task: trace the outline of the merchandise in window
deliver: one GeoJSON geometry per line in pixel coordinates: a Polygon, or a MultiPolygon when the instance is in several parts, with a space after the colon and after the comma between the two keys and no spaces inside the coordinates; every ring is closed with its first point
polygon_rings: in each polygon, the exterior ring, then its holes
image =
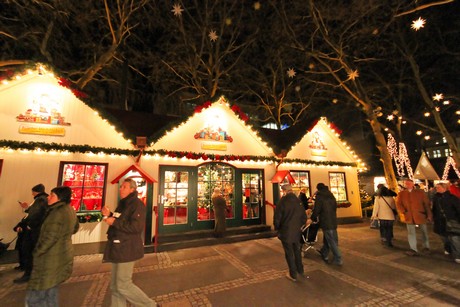
{"type": "Polygon", "coordinates": [[[215,187],[220,188],[222,195],[226,200],[227,203],[226,218],[234,218],[234,168],[225,164],[214,163],[210,163],[198,167],[198,196],[197,221],[214,220],[214,214],[211,197],[215,187]]]}
{"type": "MultiPolygon", "coordinates": [[[[61,162],[60,166],[59,185],[67,186],[72,189],[71,205],[77,213],[84,213],[99,212],[104,204],[108,163],[91,163],[69,162],[61,162]]],[[[91,218],[91,214],[87,216],[91,218]]]]}
{"type": "Polygon", "coordinates": [[[330,189],[331,193],[336,197],[337,202],[343,202],[347,201],[347,193],[346,186],[345,173],[341,172],[330,172],[329,175],[329,179],[330,189]]]}

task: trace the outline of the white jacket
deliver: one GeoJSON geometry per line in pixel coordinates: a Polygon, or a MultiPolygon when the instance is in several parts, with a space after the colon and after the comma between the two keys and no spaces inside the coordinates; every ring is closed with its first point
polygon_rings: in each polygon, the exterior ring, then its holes
{"type": "Polygon", "coordinates": [[[376,218],[382,220],[395,220],[395,217],[392,210],[390,209],[395,209],[396,207],[394,197],[390,196],[375,196],[372,218],[376,218]]]}

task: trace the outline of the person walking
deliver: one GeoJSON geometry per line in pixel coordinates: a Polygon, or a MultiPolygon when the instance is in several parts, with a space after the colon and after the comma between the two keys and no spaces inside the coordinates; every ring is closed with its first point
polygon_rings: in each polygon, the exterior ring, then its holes
{"type": "Polygon", "coordinates": [[[317,189],[316,198],[311,218],[307,222],[308,226],[314,221],[319,223],[319,227],[323,230],[323,245],[319,252],[323,260],[327,263],[329,263],[329,254],[331,251],[334,257],[332,263],[341,266],[343,263],[341,252],[338,246],[337,219],[336,211],[337,209],[337,203],[335,197],[324,183],[317,183],[317,189]]]}
{"type": "Polygon", "coordinates": [[[444,253],[451,256],[455,262],[460,264],[460,234],[456,233],[448,232],[446,228],[446,220],[454,220],[460,222],[460,199],[457,197],[451,194],[446,183],[438,183],[435,187],[437,192],[434,196],[433,201],[433,223],[434,221],[433,231],[439,235],[444,244],[444,253]]]}
{"type": "Polygon", "coordinates": [[[408,178],[404,183],[406,189],[398,193],[396,204],[398,212],[403,214],[408,234],[408,242],[411,249],[405,253],[410,256],[415,256],[419,255],[417,244],[416,227],[419,226],[422,231],[423,243],[423,253],[430,254],[430,247],[427,226],[427,222],[432,222],[432,211],[430,207],[430,202],[425,192],[419,189],[414,189],[414,182],[408,178]]]}
{"type": "Polygon", "coordinates": [[[40,235],[40,230],[45,214],[48,202],[47,200],[48,194],[45,193],[45,186],[41,183],[32,187],[32,194],[34,198],[33,202],[29,205],[25,202],[19,202],[21,207],[25,209],[26,216],[14,227],[14,231],[18,233],[18,238],[20,235],[20,240],[18,239],[19,270],[24,270],[23,276],[12,281],[15,283],[24,283],[29,281],[33,265],[33,251],[40,235]]]}
{"type": "Polygon", "coordinates": [[[371,220],[378,219],[380,223],[379,231],[380,229],[380,236],[382,243],[389,247],[393,247],[392,241],[393,237],[393,227],[395,219],[395,215],[393,211],[394,209],[396,212],[396,207],[394,198],[397,194],[389,189],[382,184],[377,191],[374,200],[373,212],[371,220]]]}
{"type": "Polygon", "coordinates": [[[73,269],[73,248],[71,236],[76,233],[79,227],[79,223],[74,209],[70,205],[72,190],[68,187],[63,186],[53,188],[48,197],[48,205],[37,243],[33,253],[33,267],[31,276],[27,286],[26,301],[26,306],[59,306],[58,291],[58,286],[70,277],[73,269]]]}
{"type": "Polygon", "coordinates": [[[133,306],[156,306],[156,303],[151,299],[139,288],[132,282],[132,277],[135,261],[144,257],[144,249],[142,237],[142,233],[145,227],[146,211],[145,206],[138,197],[137,188],[137,183],[132,179],[125,179],[121,185],[119,191],[120,200],[117,207],[114,212],[110,212],[109,208],[105,207],[102,208],[103,220],[110,226],[107,232],[108,240],[103,257],[103,262],[112,262],[111,279],[111,306],[126,306],[128,300],[133,306]]]}
{"type": "Polygon", "coordinates": [[[226,202],[225,198],[221,195],[221,189],[216,187],[213,192],[212,197],[211,196],[214,211],[215,221],[214,233],[215,237],[223,237],[226,230],[226,202]]]}
{"type": "Polygon", "coordinates": [[[274,226],[278,233],[278,239],[281,240],[285,255],[285,257],[289,270],[285,277],[292,281],[297,281],[297,275],[303,276],[304,272],[301,253],[301,228],[306,222],[307,217],[303,206],[298,197],[293,193],[291,185],[286,184],[281,187],[283,195],[280,200],[275,209],[274,218],[274,226]]]}

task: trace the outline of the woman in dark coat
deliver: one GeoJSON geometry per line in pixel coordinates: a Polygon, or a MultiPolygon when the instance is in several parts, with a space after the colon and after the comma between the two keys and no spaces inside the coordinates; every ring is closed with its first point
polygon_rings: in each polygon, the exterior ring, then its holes
{"type": "Polygon", "coordinates": [[[460,199],[453,195],[449,192],[447,184],[443,183],[438,183],[435,187],[437,192],[434,196],[433,201],[433,207],[432,209],[433,213],[434,227],[433,231],[439,235],[443,241],[446,255],[451,255],[456,263],[460,263],[460,235],[458,234],[446,232],[446,220],[455,220],[460,222],[460,199]]]}
{"type": "Polygon", "coordinates": [[[33,267],[31,277],[28,284],[26,296],[26,306],[58,306],[58,286],[70,277],[73,269],[73,248],[71,236],[78,231],[79,225],[75,211],[70,205],[71,195],[71,191],[69,187],[57,187],[53,189],[48,197],[48,205],[43,223],[41,227],[39,238],[33,253],[33,267]]]}
{"type": "Polygon", "coordinates": [[[226,200],[221,194],[220,188],[215,188],[211,198],[212,199],[213,209],[214,207],[215,222],[214,233],[216,237],[223,237],[224,234],[226,229],[226,200]]]}

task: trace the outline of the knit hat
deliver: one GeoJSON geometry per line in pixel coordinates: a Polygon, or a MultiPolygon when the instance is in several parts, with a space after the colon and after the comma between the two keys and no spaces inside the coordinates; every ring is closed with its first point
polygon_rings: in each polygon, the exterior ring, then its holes
{"type": "Polygon", "coordinates": [[[327,186],[323,183],[318,183],[317,186],[317,190],[321,191],[322,190],[326,190],[327,188],[327,186]]]}
{"type": "Polygon", "coordinates": [[[33,192],[41,193],[45,192],[45,187],[44,185],[40,183],[40,184],[35,185],[32,189],[33,192]]]}

